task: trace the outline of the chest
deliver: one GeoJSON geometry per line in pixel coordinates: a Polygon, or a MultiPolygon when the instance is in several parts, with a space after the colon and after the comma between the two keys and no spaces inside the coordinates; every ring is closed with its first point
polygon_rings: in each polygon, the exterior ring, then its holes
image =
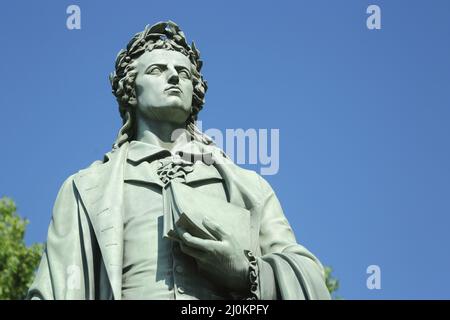
{"type": "MultiPolygon", "coordinates": [[[[143,162],[137,165],[127,164],[124,171],[124,187],[123,191],[124,211],[124,222],[134,217],[144,215],[149,215],[156,218],[162,215],[163,206],[162,191],[164,184],[161,178],[161,164],[157,160],[152,162],[143,162]]],[[[215,167],[211,165],[204,164],[203,162],[198,161],[193,164],[183,173],[182,178],[183,182],[201,192],[226,201],[227,196],[223,179],[215,167]]]]}

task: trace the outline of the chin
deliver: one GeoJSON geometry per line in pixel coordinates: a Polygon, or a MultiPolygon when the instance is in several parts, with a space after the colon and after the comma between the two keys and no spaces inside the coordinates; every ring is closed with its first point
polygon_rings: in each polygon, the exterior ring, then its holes
{"type": "Polygon", "coordinates": [[[190,107],[186,107],[186,106],[180,103],[178,104],[174,104],[168,105],[161,108],[164,108],[164,112],[160,113],[164,116],[161,118],[164,118],[172,122],[180,124],[185,122],[188,118],[190,114],[190,107]]]}
{"type": "Polygon", "coordinates": [[[186,105],[179,99],[169,99],[172,101],[165,101],[157,106],[138,107],[141,111],[144,117],[148,117],[155,120],[166,121],[177,123],[183,123],[187,120],[189,116],[191,111],[191,107],[186,105]]]}
{"type": "Polygon", "coordinates": [[[179,96],[175,95],[170,95],[172,96],[168,96],[165,100],[165,105],[169,107],[170,106],[174,106],[181,107],[186,105],[188,101],[187,101],[179,96]]]}

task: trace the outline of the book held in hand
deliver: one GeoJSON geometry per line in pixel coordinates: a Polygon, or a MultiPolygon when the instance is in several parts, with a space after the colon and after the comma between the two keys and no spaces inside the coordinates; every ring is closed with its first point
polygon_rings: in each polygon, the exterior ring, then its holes
{"type": "Polygon", "coordinates": [[[217,224],[227,233],[233,236],[241,245],[243,249],[250,249],[250,211],[246,209],[230,203],[217,197],[206,194],[181,182],[171,181],[163,188],[164,226],[164,236],[175,241],[183,241],[180,237],[182,230],[189,232],[193,236],[204,239],[217,240],[203,225],[203,221],[205,217],[217,224]]]}

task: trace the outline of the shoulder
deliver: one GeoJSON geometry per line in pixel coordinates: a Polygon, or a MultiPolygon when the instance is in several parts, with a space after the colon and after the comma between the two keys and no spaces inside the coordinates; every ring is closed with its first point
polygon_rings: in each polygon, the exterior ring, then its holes
{"type": "Polygon", "coordinates": [[[114,165],[121,162],[126,156],[129,146],[129,142],[123,144],[120,148],[114,149],[105,153],[102,159],[96,160],[86,167],[79,170],[79,171],[72,175],[73,180],[77,181],[78,179],[90,176],[94,173],[103,172],[104,170],[113,169],[114,165]]]}
{"type": "Polygon", "coordinates": [[[112,150],[104,154],[103,159],[101,160],[96,160],[92,162],[87,166],[83,168],[72,174],[63,181],[60,188],[58,193],[57,200],[61,198],[65,198],[70,195],[74,195],[76,191],[75,185],[82,180],[88,180],[97,176],[97,173],[104,172],[104,169],[108,169],[113,162],[117,162],[122,154],[126,152],[127,146],[123,146],[117,150],[112,150]]]}

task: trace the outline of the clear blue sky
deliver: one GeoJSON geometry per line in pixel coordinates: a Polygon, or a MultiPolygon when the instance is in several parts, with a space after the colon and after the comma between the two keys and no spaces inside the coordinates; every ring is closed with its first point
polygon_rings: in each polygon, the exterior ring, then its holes
{"type": "Polygon", "coordinates": [[[0,91],[1,124],[0,195],[10,196],[17,202],[20,213],[31,221],[26,237],[27,243],[45,240],[52,207],[59,188],[66,178],[97,159],[110,149],[120,124],[116,103],[110,91],[107,75],[112,71],[116,55],[132,35],[148,24],[170,19],[178,23],[191,41],[195,40],[205,61],[203,72],[210,86],[205,107],[200,115],[204,128],[280,128],[280,169],[278,174],[266,177],[276,192],[299,240],[334,270],[341,283],[339,295],[347,299],[449,298],[450,242],[450,23],[450,1],[343,1],[127,1],[125,7],[121,1],[26,1],[4,2],[0,11],[0,91]],[[366,9],[369,4],[378,4],[382,11],[382,30],[371,31],[366,28],[366,9]],[[66,7],[71,4],[80,5],[82,29],[70,31],[66,27],[66,7]],[[373,264],[381,266],[381,290],[368,290],[366,286],[366,267],[373,264]]]}

